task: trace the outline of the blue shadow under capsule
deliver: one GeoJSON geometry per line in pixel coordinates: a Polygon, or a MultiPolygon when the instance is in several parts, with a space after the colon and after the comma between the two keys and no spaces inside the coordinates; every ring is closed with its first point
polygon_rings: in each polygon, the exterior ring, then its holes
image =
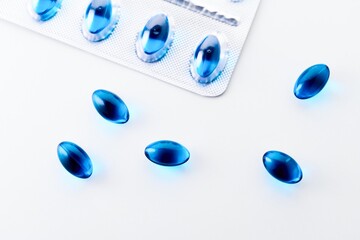
{"type": "Polygon", "coordinates": [[[30,14],[35,20],[42,21],[46,21],[50,19],[56,15],[59,10],[61,6],[62,0],[31,0],[29,3],[29,10],[30,14]]]}
{"type": "Polygon", "coordinates": [[[173,41],[174,36],[174,32],[172,22],[167,15],[163,13],[159,13],[149,19],[142,31],[138,33],[136,44],[136,52],[138,57],[142,60],[146,62],[154,62],[159,60],[165,56],[171,45],[173,41]]]}
{"type": "Polygon", "coordinates": [[[267,171],[275,178],[285,183],[291,184],[298,183],[302,178],[302,171],[300,167],[296,161],[291,157],[283,152],[277,151],[269,151],[264,154],[263,159],[263,163],[267,171]]]}
{"type": "Polygon", "coordinates": [[[190,153],[189,152],[185,147],[178,143],[173,141],[165,140],[161,140],[163,141],[158,141],[153,143],[149,145],[145,148],[145,154],[148,159],[153,162],[160,165],[167,166],[177,166],[183,164],[188,161],[190,157],[190,153]]]}
{"type": "Polygon", "coordinates": [[[113,5],[111,0],[92,0],[88,6],[86,10],[85,14],[83,18],[82,29],[83,36],[88,40],[94,42],[101,41],[109,37],[114,30],[118,22],[120,17],[119,12],[119,7],[113,5]]]}
{"type": "Polygon", "coordinates": [[[323,89],[326,84],[328,80],[330,75],[330,71],[327,65],[323,64],[317,64],[312,66],[307,69],[300,75],[295,84],[294,89],[294,93],[297,98],[302,99],[307,99],[312,97],[316,95],[323,89]]]}
{"type": "Polygon", "coordinates": [[[92,99],[94,106],[100,115],[107,120],[112,122],[114,123],[121,124],[126,123],[129,119],[129,113],[128,109],[126,105],[121,98],[114,94],[114,93],[104,90],[97,90],[92,94],[92,99]]]}
{"type": "Polygon", "coordinates": [[[87,154],[82,148],[75,144],[71,142],[61,142],[58,146],[57,151],[59,159],[64,168],[70,173],[75,176],[79,178],[89,178],[92,174],[93,170],[92,163],[88,155],[87,154]]]}
{"type": "Polygon", "coordinates": [[[190,61],[190,72],[193,78],[198,82],[204,84],[210,83],[216,79],[221,73],[224,69],[226,65],[229,53],[228,48],[227,42],[224,36],[219,33],[215,33],[206,36],[195,49],[192,57],[190,61]]]}

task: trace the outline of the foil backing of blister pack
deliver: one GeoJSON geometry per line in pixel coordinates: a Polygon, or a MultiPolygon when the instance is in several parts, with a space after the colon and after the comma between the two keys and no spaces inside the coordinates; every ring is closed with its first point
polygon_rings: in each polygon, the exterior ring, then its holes
{"type": "MultiPolygon", "coordinates": [[[[195,1],[171,0],[142,0],[134,1],[114,0],[113,4],[120,7],[120,19],[112,35],[104,41],[94,43],[85,39],[81,32],[81,22],[89,1],[77,1],[63,0],[61,8],[54,18],[44,22],[35,21],[30,15],[28,9],[29,0],[0,0],[0,18],[6,20],[37,32],[70,45],[164,81],[204,96],[220,96],[226,89],[230,80],[259,4],[260,0],[243,0],[239,2],[232,2],[228,0],[199,0],[195,1]],[[199,42],[206,36],[215,32],[221,32],[228,39],[229,55],[225,68],[216,80],[208,84],[200,84],[193,79],[189,70],[190,59],[199,42]],[[149,63],[141,61],[137,56],[135,50],[135,43],[137,35],[152,16],[161,12],[173,18],[175,35],[171,47],[165,56],[159,62],[149,63]],[[229,19],[237,24],[226,23],[220,19],[229,19]]],[[[123,76],[119,72],[119,80],[123,76]]]]}

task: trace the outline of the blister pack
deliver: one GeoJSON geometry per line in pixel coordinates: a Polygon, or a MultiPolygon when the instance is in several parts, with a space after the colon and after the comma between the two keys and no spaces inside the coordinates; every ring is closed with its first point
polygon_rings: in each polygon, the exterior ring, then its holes
{"type": "Polygon", "coordinates": [[[59,0],[14,0],[8,1],[2,0],[0,4],[0,18],[9,21],[73,46],[130,68],[204,96],[217,96],[222,94],[227,87],[243,46],[259,4],[260,0],[135,0],[131,1],[119,0],[88,0],[81,1],[59,0]]]}

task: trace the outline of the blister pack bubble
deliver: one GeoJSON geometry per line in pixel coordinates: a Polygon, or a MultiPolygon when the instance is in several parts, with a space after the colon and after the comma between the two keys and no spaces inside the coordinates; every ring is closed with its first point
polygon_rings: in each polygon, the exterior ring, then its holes
{"type": "MultiPolygon", "coordinates": [[[[106,36],[96,37],[94,41],[87,39],[84,29],[84,17],[90,4],[97,0],[83,0],[79,1],[67,0],[49,0],[49,2],[57,2],[56,9],[52,12],[43,15],[44,20],[33,15],[29,9],[35,0],[2,0],[0,4],[0,18],[6,20],[93,54],[125,66],[195,93],[205,96],[219,96],[226,90],[258,7],[260,0],[134,0],[130,1],[122,0],[106,1],[111,3],[114,9],[112,14],[117,14],[116,23],[106,36]],[[136,46],[140,35],[151,18],[160,14],[168,17],[171,27],[171,40],[166,48],[161,50],[160,54],[152,58],[141,58],[136,46]],[[205,59],[209,48],[199,48],[200,43],[207,46],[211,38],[206,39],[207,36],[221,36],[222,45],[221,54],[212,57],[216,61],[220,57],[225,59],[220,67],[213,65],[214,60],[201,65],[200,60],[205,59]],[[206,76],[197,76],[196,69],[200,69],[199,73],[206,76]],[[207,71],[214,71],[211,76],[207,71]]],[[[107,2],[104,0],[98,0],[98,2],[107,2]]],[[[119,80],[123,76],[119,75],[119,80]]]]}

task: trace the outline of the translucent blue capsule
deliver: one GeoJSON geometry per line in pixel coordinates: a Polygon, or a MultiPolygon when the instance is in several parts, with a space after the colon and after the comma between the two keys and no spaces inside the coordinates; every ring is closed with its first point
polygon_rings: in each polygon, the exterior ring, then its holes
{"type": "Polygon", "coordinates": [[[330,75],[330,71],[327,65],[323,64],[317,64],[313,66],[312,66],[307,69],[300,75],[295,84],[294,89],[294,93],[297,98],[302,99],[307,99],[312,97],[316,95],[323,89],[326,84],[328,80],[330,75]]]}
{"type": "Polygon", "coordinates": [[[126,105],[121,98],[114,94],[114,93],[104,90],[97,90],[92,94],[92,99],[94,106],[100,115],[107,120],[117,124],[121,124],[126,123],[129,119],[129,113],[128,109],[126,105]]]}
{"type": "Polygon", "coordinates": [[[85,13],[82,25],[82,31],[83,35],[86,39],[90,41],[95,42],[101,41],[109,37],[114,30],[119,20],[120,15],[119,12],[119,7],[113,5],[111,0],[92,0],[88,6],[85,13]]]}
{"type": "Polygon", "coordinates": [[[33,0],[29,1],[29,11],[31,15],[35,20],[42,21],[46,21],[50,19],[56,15],[59,10],[61,6],[62,0],[33,0]]]}
{"type": "Polygon", "coordinates": [[[157,164],[165,166],[177,166],[183,164],[188,161],[190,157],[190,153],[189,152],[185,147],[178,143],[173,141],[165,140],[161,140],[163,141],[158,141],[151,144],[146,147],[145,152],[146,157],[151,161],[157,164]]]}
{"type": "Polygon", "coordinates": [[[169,49],[172,43],[174,38],[174,34],[172,22],[167,15],[163,13],[159,13],[149,19],[142,31],[138,33],[136,43],[136,52],[138,57],[142,60],[146,62],[153,62],[158,61],[165,56],[169,49]]]}
{"type": "Polygon", "coordinates": [[[59,159],[64,168],[70,173],[75,176],[79,178],[89,178],[92,174],[93,170],[92,163],[89,157],[85,151],[80,147],[74,143],[70,142],[61,142],[58,146],[57,151],[59,159]]]}
{"type": "Polygon", "coordinates": [[[302,178],[302,171],[300,167],[296,161],[291,157],[283,152],[277,151],[269,151],[264,154],[263,159],[263,163],[267,171],[275,178],[285,183],[291,184],[298,183],[302,178]]]}
{"type": "Polygon", "coordinates": [[[226,65],[228,58],[229,53],[227,41],[223,35],[219,33],[214,33],[216,34],[211,34],[205,37],[196,48],[190,61],[190,72],[193,78],[198,82],[202,84],[206,84],[210,83],[216,79],[221,73],[224,69],[226,65]]]}

